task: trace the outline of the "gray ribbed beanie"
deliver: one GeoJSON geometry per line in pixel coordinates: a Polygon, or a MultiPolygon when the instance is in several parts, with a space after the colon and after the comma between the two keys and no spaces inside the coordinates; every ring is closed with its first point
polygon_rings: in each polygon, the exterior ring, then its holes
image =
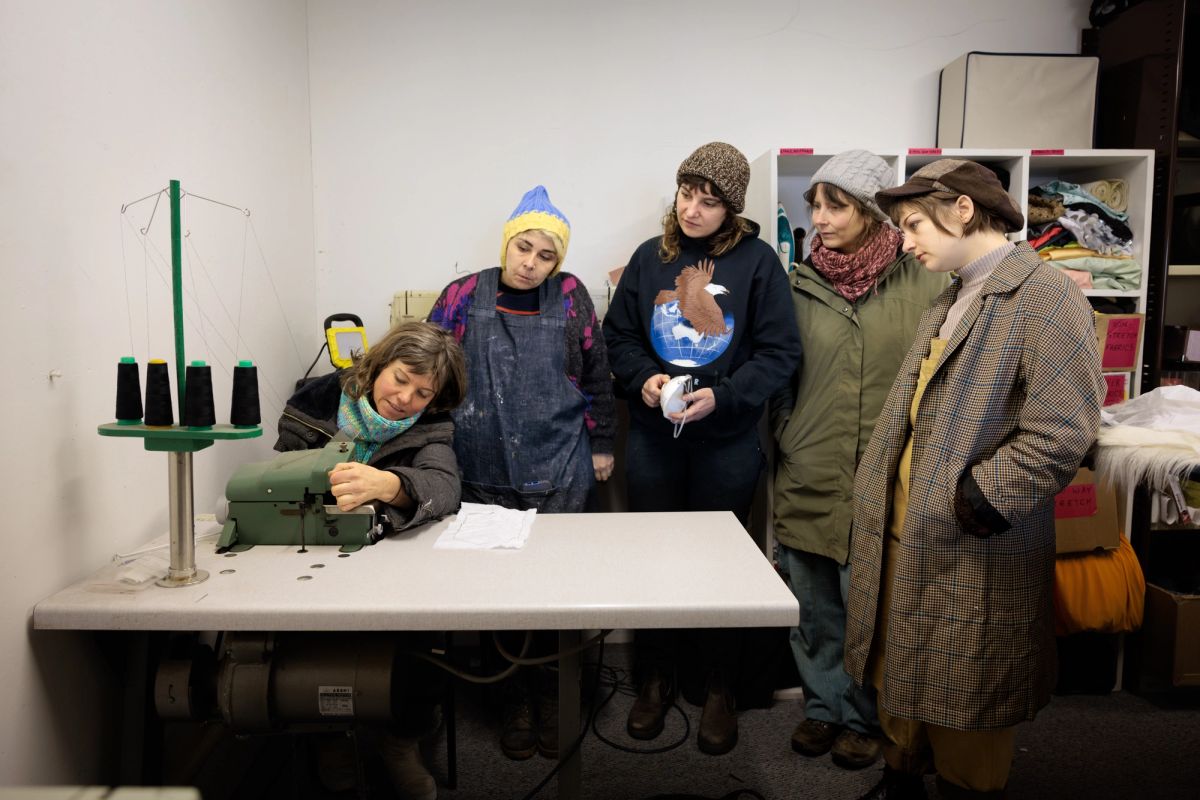
{"type": "Polygon", "coordinates": [[[880,191],[895,186],[895,169],[878,156],[865,150],[857,149],[837,154],[821,165],[812,178],[811,185],[822,183],[833,185],[850,195],[863,204],[876,219],[887,222],[889,218],[875,201],[875,194],[880,191]]]}
{"type": "Polygon", "coordinates": [[[696,175],[705,179],[718,189],[732,211],[736,214],[743,211],[746,191],[750,176],[749,160],[736,148],[723,142],[711,142],[698,148],[682,162],[677,171],[677,181],[684,175],[696,175]]]}

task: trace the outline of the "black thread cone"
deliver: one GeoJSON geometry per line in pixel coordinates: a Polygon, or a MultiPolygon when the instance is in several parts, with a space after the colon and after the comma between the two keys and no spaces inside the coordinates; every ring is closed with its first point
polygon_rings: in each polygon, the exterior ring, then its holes
{"type": "Polygon", "coordinates": [[[234,368],[230,421],[234,426],[255,426],[260,424],[261,420],[257,376],[257,368],[248,361],[242,361],[234,368]]]}
{"type": "Polygon", "coordinates": [[[116,418],[119,422],[132,423],[137,423],[141,421],[143,411],[139,371],[136,361],[131,357],[124,357],[118,364],[116,403],[116,418]]]}
{"type": "Polygon", "coordinates": [[[150,426],[172,426],[174,421],[168,366],[166,362],[160,359],[149,361],[147,368],[147,377],[144,424],[150,426]]]}
{"type": "Polygon", "coordinates": [[[215,410],[213,397],[211,368],[201,362],[196,362],[186,367],[183,424],[188,427],[210,427],[215,424],[215,410]]]}

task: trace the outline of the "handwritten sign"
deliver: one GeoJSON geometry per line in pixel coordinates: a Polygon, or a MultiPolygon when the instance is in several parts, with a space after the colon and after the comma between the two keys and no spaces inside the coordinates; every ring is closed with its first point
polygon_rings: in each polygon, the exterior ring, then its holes
{"type": "Polygon", "coordinates": [[[810,147],[801,147],[797,148],[780,148],[779,153],[782,156],[811,155],[814,153],[814,149],[810,147]]]}
{"type": "Polygon", "coordinates": [[[1094,516],[1097,512],[1097,504],[1096,485],[1092,483],[1079,483],[1070,485],[1057,495],[1055,499],[1055,511],[1054,515],[1056,519],[1064,519],[1094,516]]]}
{"type": "Polygon", "coordinates": [[[1106,385],[1106,394],[1102,404],[1106,407],[1124,402],[1127,396],[1127,388],[1129,379],[1129,375],[1125,373],[1104,374],[1106,385]]]}
{"type": "Polygon", "coordinates": [[[1064,155],[1065,151],[1062,149],[1032,149],[1030,152],[1031,156],[1053,156],[1064,155]]]}
{"type": "Polygon", "coordinates": [[[1103,342],[1102,369],[1134,369],[1136,365],[1140,331],[1142,320],[1137,317],[1116,317],[1107,319],[1106,335],[1103,342]]]}
{"type": "Polygon", "coordinates": [[[908,150],[908,155],[942,155],[942,149],[937,147],[931,148],[914,148],[910,147],[908,150]]]}

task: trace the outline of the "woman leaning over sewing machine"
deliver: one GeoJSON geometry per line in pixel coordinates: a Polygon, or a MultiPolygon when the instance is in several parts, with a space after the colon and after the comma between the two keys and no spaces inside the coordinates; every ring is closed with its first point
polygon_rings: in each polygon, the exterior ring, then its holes
{"type": "Polygon", "coordinates": [[[464,354],[455,339],[436,325],[420,322],[399,323],[364,354],[357,354],[351,367],[319,378],[303,386],[290,398],[279,422],[279,437],[274,449],[288,451],[322,447],[341,429],[355,442],[353,460],[339,464],[330,474],[331,491],[343,512],[372,501],[383,501],[396,510],[392,514],[395,530],[408,529],[451,513],[459,507],[461,487],[453,445],[453,424],[448,413],[462,401],[467,386],[464,354]]]}
{"type": "MultiPolygon", "coordinates": [[[[448,412],[462,401],[467,383],[464,353],[451,335],[434,325],[420,321],[398,324],[364,354],[355,354],[353,366],[309,382],[291,397],[279,421],[276,450],[289,451],[323,447],[340,430],[354,440],[354,459],[337,465],[330,473],[331,491],[343,512],[375,500],[389,504],[395,530],[405,530],[454,512],[459,507],[461,487],[452,439],[454,426],[448,412]]],[[[378,738],[378,747],[396,795],[404,800],[431,800],[436,797],[436,782],[420,760],[419,738],[433,727],[433,709],[440,692],[439,675],[415,666],[399,717],[378,738]]],[[[318,773],[327,790],[344,792],[355,785],[354,753],[346,748],[346,738],[329,736],[318,741],[318,773]]]]}

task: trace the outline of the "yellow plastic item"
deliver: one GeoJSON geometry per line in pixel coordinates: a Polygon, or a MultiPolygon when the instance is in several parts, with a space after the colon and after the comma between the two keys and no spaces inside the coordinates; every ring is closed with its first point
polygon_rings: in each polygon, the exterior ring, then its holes
{"type": "Polygon", "coordinates": [[[352,357],[354,352],[366,353],[369,347],[364,327],[328,327],[325,331],[331,362],[336,368],[347,368],[353,365],[352,357]]]}

